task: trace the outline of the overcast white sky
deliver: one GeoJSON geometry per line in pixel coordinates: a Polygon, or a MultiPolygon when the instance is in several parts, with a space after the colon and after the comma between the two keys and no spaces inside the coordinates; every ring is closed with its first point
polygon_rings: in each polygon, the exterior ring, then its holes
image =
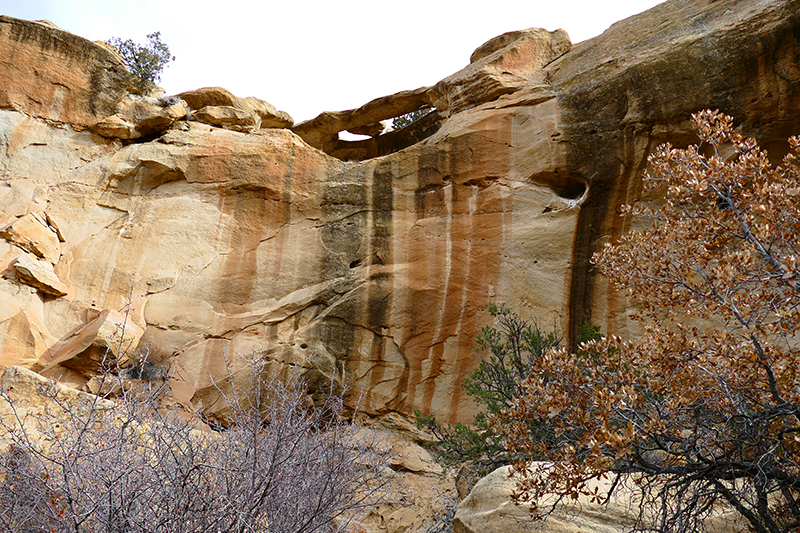
{"type": "Polygon", "coordinates": [[[145,43],[147,34],[158,30],[177,59],[166,68],[160,84],[170,94],[207,86],[223,86],[240,97],[258,96],[292,115],[297,122],[312,118],[321,112],[356,108],[372,99],[404,90],[433,84],[466,66],[473,50],[491,38],[505,32],[532,27],[567,30],[574,44],[601,33],[611,24],[652,7],[664,0],[486,0],[480,1],[401,0],[390,2],[379,0],[254,0],[0,0],[0,14],[33,20],[46,19],[72,32],[92,40],[106,40],[114,36],[145,43]]]}

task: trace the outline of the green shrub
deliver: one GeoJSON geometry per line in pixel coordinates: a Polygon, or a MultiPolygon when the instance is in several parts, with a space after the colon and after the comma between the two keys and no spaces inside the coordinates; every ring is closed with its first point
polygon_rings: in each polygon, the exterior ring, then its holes
{"type": "MultiPolygon", "coordinates": [[[[480,476],[498,467],[514,461],[515,457],[506,450],[502,437],[489,427],[489,417],[499,418],[503,410],[509,408],[513,399],[523,393],[521,383],[537,371],[538,362],[544,353],[559,346],[564,337],[554,326],[553,331],[546,332],[533,320],[523,320],[505,304],[489,304],[488,309],[497,326],[484,326],[476,340],[475,353],[482,357],[477,368],[468,374],[461,386],[483,408],[475,417],[471,427],[463,424],[443,425],[434,416],[427,416],[415,409],[416,424],[419,428],[428,430],[438,439],[430,445],[440,463],[446,466],[457,466],[468,462],[472,463],[480,476]]],[[[558,435],[546,420],[531,420],[531,431],[538,434],[539,438],[551,440],[568,437],[563,434],[558,435]]],[[[580,330],[579,342],[601,338],[599,327],[586,323],[580,330]]]]}
{"type": "Polygon", "coordinates": [[[143,86],[149,83],[158,83],[162,72],[167,64],[176,58],[171,54],[167,44],[162,42],[160,38],[160,32],[154,32],[147,36],[147,45],[141,45],[129,39],[125,40],[115,37],[106,42],[117,49],[129,70],[140,79],[143,86]]]}

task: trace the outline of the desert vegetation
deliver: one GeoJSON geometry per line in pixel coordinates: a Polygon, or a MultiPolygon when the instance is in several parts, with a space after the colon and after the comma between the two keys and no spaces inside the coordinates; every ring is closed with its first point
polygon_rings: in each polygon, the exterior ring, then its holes
{"type": "Polygon", "coordinates": [[[430,432],[436,438],[429,445],[439,461],[445,466],[459,466],[468,463],[476,475],[483,475],[500,466],[511,463],[514,456],[505,448],[501,435],[488,425],[488,416],[498,416],[504,409],[510,408],[512,400],[522,393],[521,384],[532,372],[536,372],[538,360],[545,352],[558,346],[563,339],[556,329],[546,332],[533,320],[524,320],[505,304],[489,304],[488,309],[496,324],[484,326],[476,339],[475,354],[481,358],[478,367],[465,377],[462,386],[481,408],[471,425],[457,423],[452,426],[440,423],[435,417],[425,415],[419,411],[415,412],[417,426],[430,432]]]}
{"type": "Polygon", "coordinates": [[[710,517],[725,508],[738,512],[749,531],[783,533],[800,528],[800,362],[797,357],[798,303],[798,236],[800,232],[800,170],[797,159],[800,139],[789,139],[791,152],[775,167],[755,141],[734,131],[732,117],[706,110],[692,117],[700,142],[683,150],[663,144],[650,157],[644,184],[657,200],[623,208],[639,229],[606,247],[592,259],[618,290],[625,291],[645,332],[640,338],[626,341],[616,336],[604,337],[589,323],[582,328],[577,351],[561,346],[561,338],[521,319],[505,305],[489,307],[496,324],[483,329],[475,351],[484,355],[477,369],[468,376],[463,386],[484,409],[471,426],[447,426],[417,412],[417,423],[436,435],[432,447],[445,464],[475,464],[483,471],[510,462],[522,479],[514,498],[530,506],[533,519],[544,519],[564,499],[588,498],[602,504],[611,494],[595,492],[593,480],[612,477],[612,491],[623,485],[638,498],[639,530],[665,532],[701,531],[708,527],[710,517]]]}
{"type": "Polygon", "coordinates": [[[594,256],[594,263],[635,303],[636,316],[647,332],[640,338],[626,341],[614,336],[588,342],[573,352],[562,348],[543,353],[512,405],[490,419],[489,427],[504,437],[510,451],[528,456],[514,463],[524,479],[515,497],[530,504],[535,517],[546,517],[549,508],[537,504],[545,497],[576,498],[580,495],[602,501],[609,495],[590,492],[586,483],[607,475],[632,486],[640,497],[641,527],[650,531],[698,531],[721,501],[738,512],[751,531],[775,533],[794,531],[800,526],[800,360],[797,353],[798,311],[798,236],[800,232],[800,169],[797,158],[800,139],[790,138],[791,153],[775,168],[754,140],[735,132],[731,117],[708,111],[692,116],[700,142],[683,150],[664,144],[650,156],[645,185],[662,192],[665,199],[654,207],[630,206],[624,212],[645,228],[632,232],[594,256]],[[554,428],[555,439],[541,438],[535,428],[542,423],[554,428]],[[552,466],[532,461],[543,456],[554,462],[552,466]]]}
{"type": "Polygon", "coordinates": [[[124,40],[117,37],[111,38],[107,43],[115,47],[119,52],[125,64],[132,73],[137,76],[142,84],[159,83],[161,74],[168,63],[176,59],[171,53],[168,45],[161,40],[159,31],[147,35],[147,44],[139,44],[130,39],[124,40]]]}
{"type": "Polygon", "coordinates": [[[231,412],[226,424],[211,431],[196,419],[187,418],[159,403],[165,382],[130,379],[112,365],[103,373],[100,396],[78,393],[42,379],[38,391],[47,402],[43,410],[30,412],[26,401],[13,401],[13,391],[5,390],[0,397],[12,414],[0,420],[7,437],[4,453],[0,457],[0,530],[13,533],[44,532],[66,533],[117,532],[323,532],[349,530],[363,510],[390,498],[390,479],[386,476],[389,448],[346,416],[342,394],[329,393],[321,406],[313,407],[300,380],[283,382],[267,377],[264,356],[257,352],[246,359],[252,375],[248,393],[220,386],[231,412]]]}

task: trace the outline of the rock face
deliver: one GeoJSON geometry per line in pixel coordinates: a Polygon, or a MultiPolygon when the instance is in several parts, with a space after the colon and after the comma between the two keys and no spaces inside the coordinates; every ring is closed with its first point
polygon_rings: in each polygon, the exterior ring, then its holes
{"type": "Polygon", "coordinates": [[[777,161],[787,152],[786,138],[799,133],[797,110],[800,103],[800,35],[796,30],[800,16],[800,2],[763,0],[722,2],[710,0],[671,0],[643,13],[617,23],[600,36],[576,45],[569,53],[547,66],[553,89],[558,94],[569,175],[586,178],[591,192],[581,207],[576,226],[572,273],[567,301],[571,337],[587,319],[625,337],[638,333],[628,318],[629,305],[622,296],[608,290],[603,279],[586,265],[590,255],[627,230],[619,214],[619,205],[636,201],[641,196],[641,177],[648,153],[666,140],[679,147],[695,141],[686,118],[700,109],[717,109],[734,117],[745,134],[756,137],[777,161]]]}
{"type": "Polygon", "coordinates": [[[475,408],[458,384],[477,362],[470,348],[480,328],[489,322],[487,302],[506,302],[521,313],[573,333],[588,318],[608,332],[633,333],[625,315],[626,301],[608,290],[589,268],[590,253],[624,230],[616,207],[638,198],[646,156],[659,142],[689,143],[688,115],[707,106],[732,114],[778,156],[787,136],[800,132],[800,75],[795,27],[800,26],[800,4],[795,0],[706,1],[673,0],[617,24],[597,38],[572,46],[563,31],[526,30],[500,36],[479,47],[465,69],[434,85],[376,99],[355,110],[328,113],[292,127],[291,118],[256,98],[241,99],[220,88],[206,88],[161,100],[134,94],[135,85],[112,50],[46,25],[0,17],[0,355],[0,365],[45,368],[78,386],[88,377],[55,354],[103,312],[131,309],[125,320],[143,331],[136,351],[183,377],[174,394],[188,408],[215,414],[219,398],[214,382],[226,373],[226,358],[235,373],[241,366],[236,354],[264,350],[278,375],[300,370],[313,388],[346,380],[370,415],[387,418],[417,408],[448,421],[470,420],[475,408]],[[424,119],[401,130],[381,133],[380,122],[427,106],[433,109],[424,119]],[[344,130],[373,132],[369,140],[345,142],[337,136],[344,130]],[[35,66],[40,78],[27,79],[35,66]]]}
{"type": "Polygon", "coordinates": [[[3,44],[0,67],[0,108],[17,110],[30,117],[66,123],[78,128],[84,128],[116,112],[116,107],[128,92],[134,90],[136,78],[128,72],[120,56],[107,48],[55,27],[52,23],[26,21],[0,16],[0,40],[3,44]]]}

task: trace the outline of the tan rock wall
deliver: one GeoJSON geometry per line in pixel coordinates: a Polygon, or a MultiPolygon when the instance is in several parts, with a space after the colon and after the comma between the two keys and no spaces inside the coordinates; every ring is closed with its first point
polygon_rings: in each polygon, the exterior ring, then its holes
{"type": "MultiPolygon", "coordinates": [[[[330,114],[294,127],[235,132],[176,115],[134,142],[114,139],[114,129],[94,128],[110,138],[79,130],[123,116],[127,131],[141,132],[135,113],[126,115],[127,73],[108,49],[50,27],[0,17],[0,80],[6,80],[0,108],[0,364],[44,368],[80,387],[84,376],[69,366],[47,366],[65,340],[89,335],[86,326],[107,310],[122,311],[130,300],[129,321],[143,330],[139,349],[174,372],[173,391],[186,406],[218,414],[218,379],[226,374],[226,361],[238,370],[237,355],[259,349],[268,353],[274,373],[302,372],[315,388],[346,379],[370,414],[391,416],[418,408],[448,421],[469,420],[475,408],[458,384],[478,362],[471,348],[479,329],[488,322],[487,302],[507,302],[523,315],[572,333],[589,317],[610,332],[635,333],[624,316],[629,304],[610,291],[589,267],[591,253],[625,228],[615,213],[619,204],[639,198],[639,174],[647,154],[659,141],[689,142],[685,118],[700,107],[721,107],[770,144],[796,130],[798,81],[789,58],[798,51],[792,27],[800,17],[800,8],[792,1],[711,3],[700,0],[673,0],[570,49],[564,32],[523,31],[491,40],[468,68],[433,86],[378,99],[356,110],[330,114]],[[427,103],[441,105],[422,131],[378,134],[370,146],[383,156],[350,162],[328,154],[373,153],[331,141],[341,129],[362,127],[427,103]],[[9,83],[22,73],[10,57],[40,66],[41,76],[67,88],[61,101],[45,85],[9,83]],[[22,270],[29,263],[42,267],[37,277],[22,270]],[[492,94],[478,90],[488,82],[492,94]]],[[[242,100],[219,88],[207,88],[191,95],[224,94],[233,104],[242,100]]],[[[183,106],[180,100],[150,100],[147,106],[183,106]]]]}

